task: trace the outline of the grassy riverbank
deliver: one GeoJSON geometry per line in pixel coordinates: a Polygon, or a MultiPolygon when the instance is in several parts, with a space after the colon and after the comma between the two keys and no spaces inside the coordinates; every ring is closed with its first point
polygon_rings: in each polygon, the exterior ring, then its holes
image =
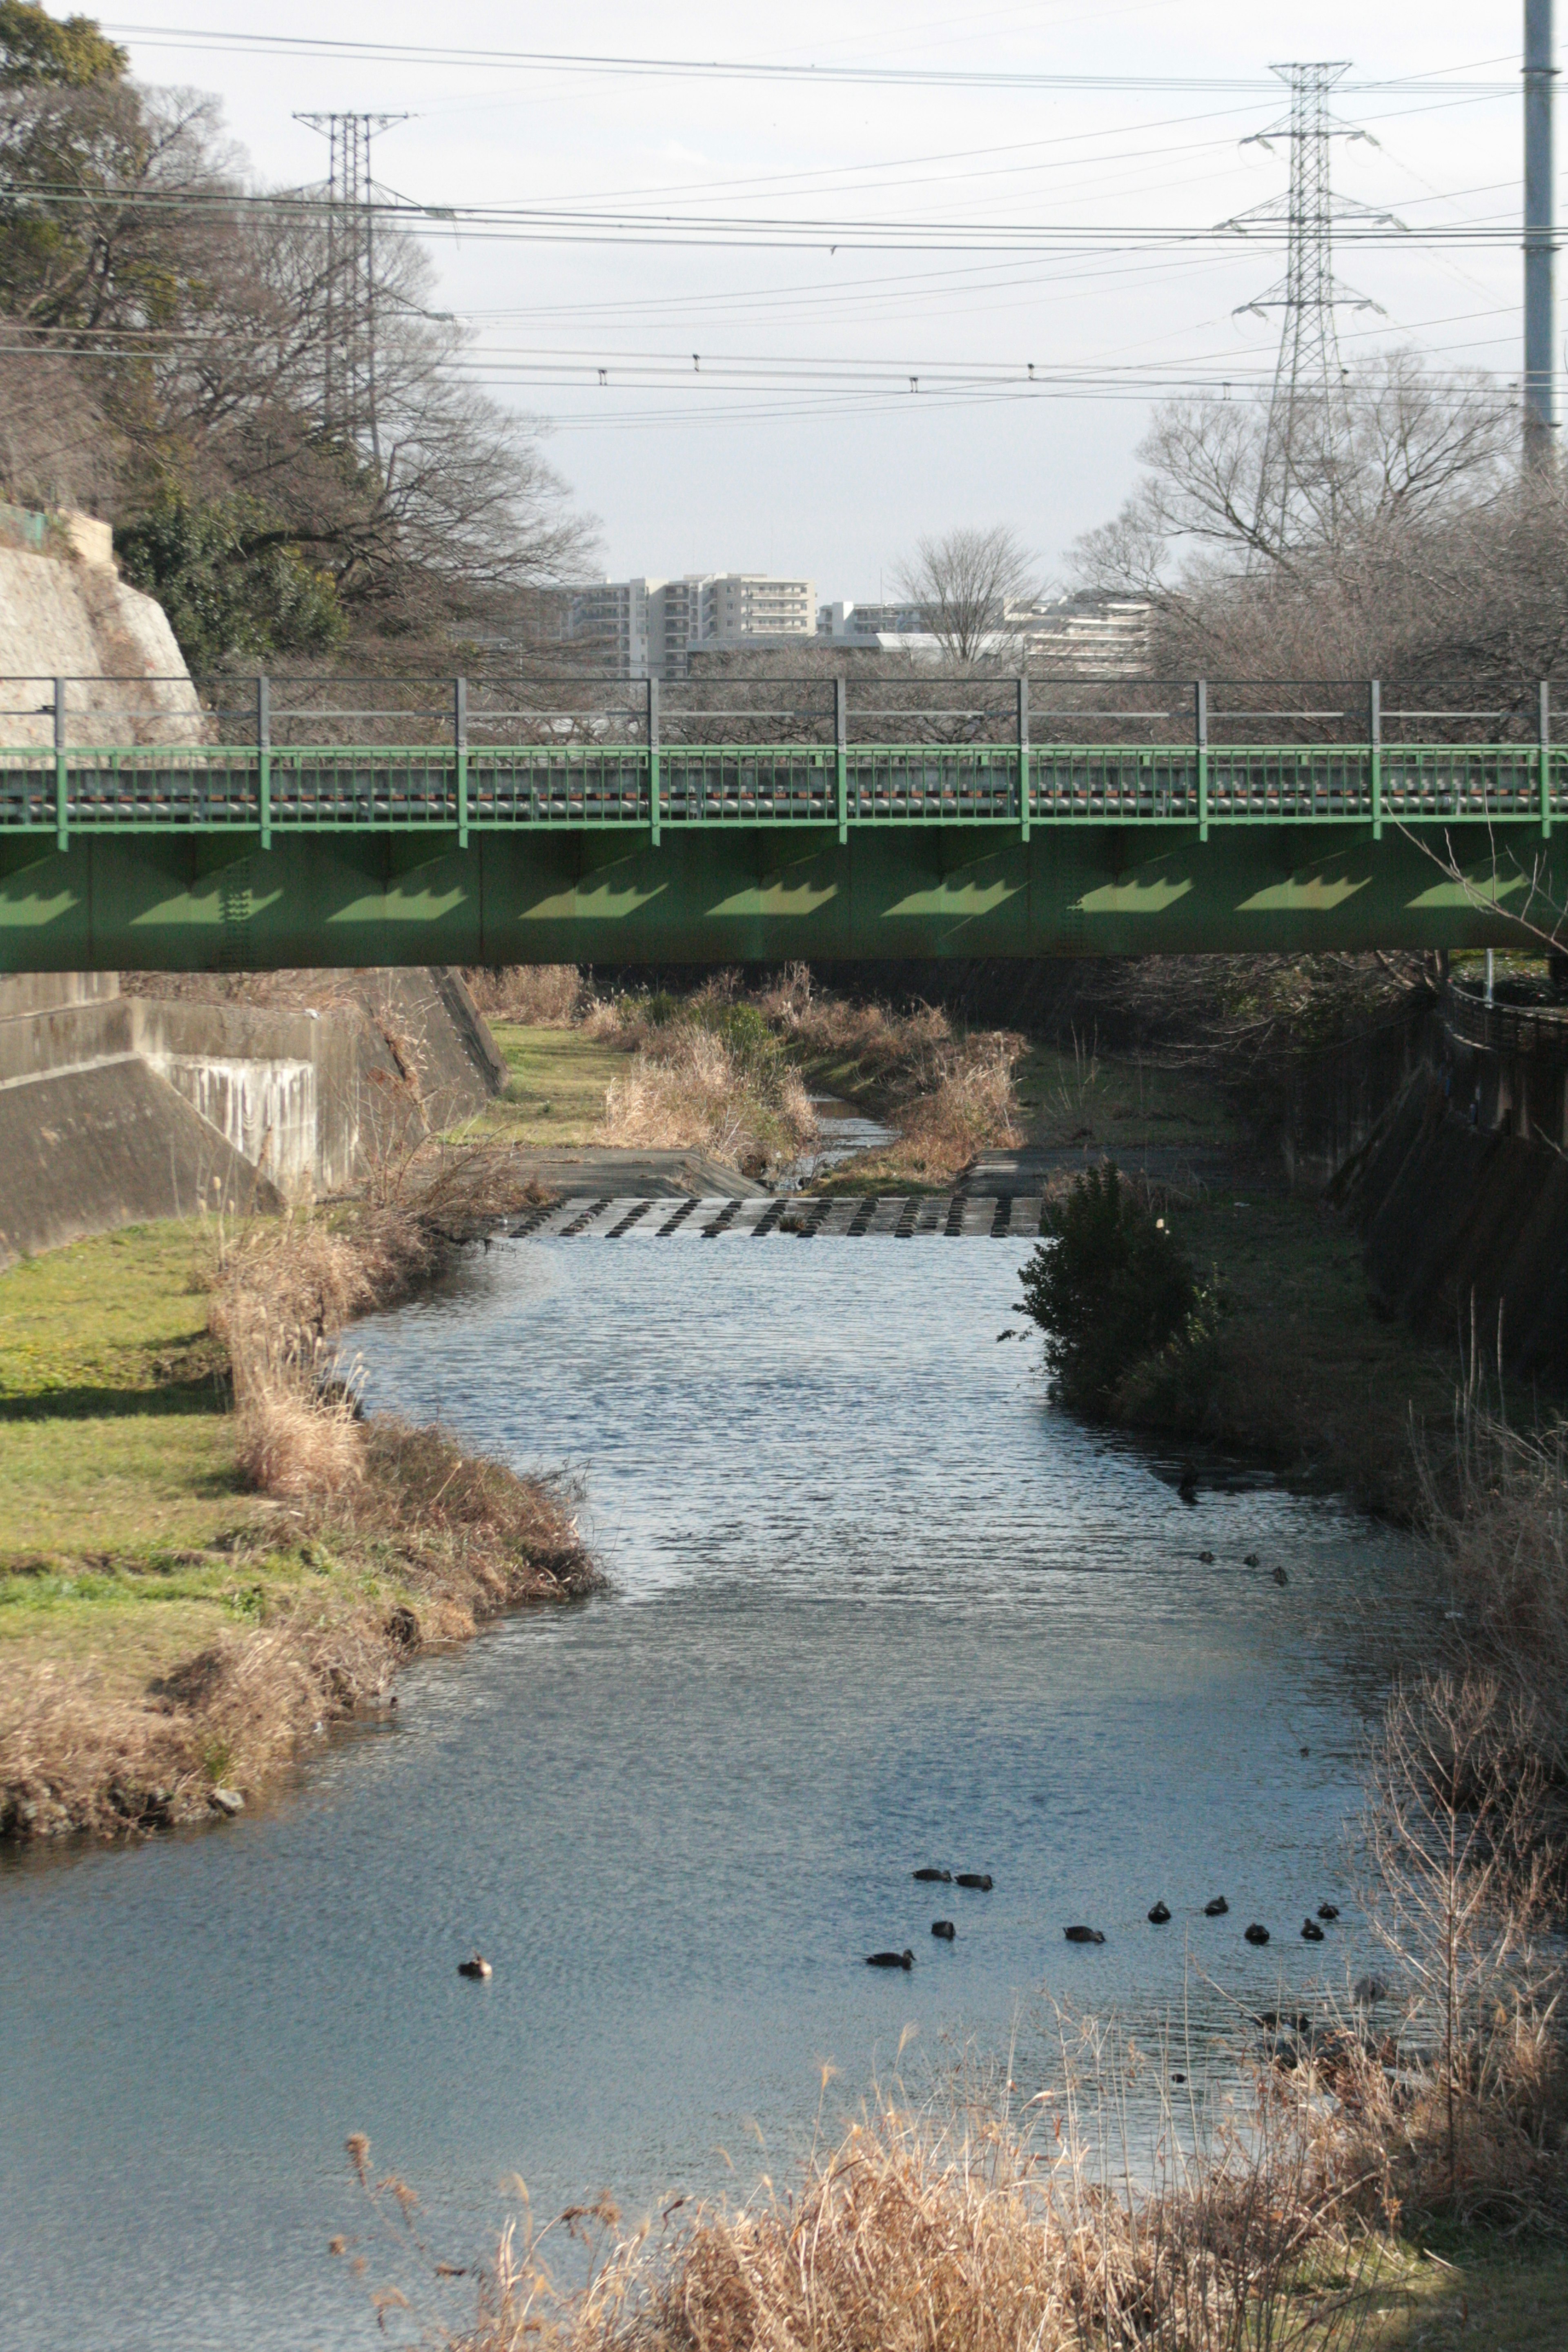
{"type": "Polygon", "coordinates": [[[1405,1520],[1415,1513],[1421,1490],[1414,1436],[1439,1464],[1452,1454],[1455,1391],[1463,1373],[1458,1349],[1434,1346],[1372,1306],[1363,1266],[1361,1237],[1346,1218],[1309,1194],[1289,1192],[1278,1153],[1251,1132],[1233,1093],[1215,1073],[1178,1055],[1036,1046],[1019,1067],[1018,1084],[1028,1141],[1061,1155],[1056,1188],[1104,1155],[1152,1187],[1171,1232],[1226,1307],[1201,1387],[1151,1382],[1123,1400],[1118,1418],[1194,1444],[1211,1443],[1264,1460],[1296,1482],[1348,1494],[1362,1506],[1405,1520]]]}
{"type": "Polygon", "coordinates": [[[889,1146],[827,1188],[926,1191],[947,1187],[977,1149],[1018,1139],[1012,1073],[1025,1041],[1005,1032],[971,1032],[935,1008],[895,1009],[816,992],[805,967],[793,967],[773,984],[747,990],[736,973],[721,974],[685,992],[643,989],[599,1000],[567,970],[469,975],[512,1076],[504,1097],[483,1114],[474,1131],[531,1150],[579,1146],[698,1150],[753,1176],[777,1177],[808,1150],[817,1134],[808,1088],[864,1105],[895,1130],[889,1146]]]}
{"type": "MultiPolygon", "coordinates": [[[[462,1638],[500,1608],[582,1591],[593,1580],[564,1495],[462,1453],[448,1438],[330,1409],[336,1471],[323,1480],[311,1471],[314,1394],[290,1393],[281,1418],[290,1458],[258,1446],[255,1413],[233,1410],[233,1350],[215,1307],[226,1289],[210,1228],[178,1223],[130,1229],[23,1263],[0,1274],[0,1832],[26,1836],[161,1823],[206,1814],[217,1788],[252,1796],[329,1724],[388,1694],[396,1665],[426,1643],[462,1638]]],[[[272,1298],[286,1292],[289,1229],[277,1230],[267,1279],[272,1298]]],[[[352,1268],[353,1232],[335,1240],[352,1268]]]]}

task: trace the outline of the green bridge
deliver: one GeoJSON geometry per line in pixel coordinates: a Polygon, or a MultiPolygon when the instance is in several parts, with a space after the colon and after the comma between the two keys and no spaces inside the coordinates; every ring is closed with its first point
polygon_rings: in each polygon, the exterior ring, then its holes
{"type": "Polygon", "coordinates": [[[1552,932],[1568,891],[1568,750],[1552,747],[1544,688],[1527,740],[1447,740],[1482,713],[1383,711],[1377,688],[1354,709],[1301,707],[1259,712],[1217,707],[1207,689],[1125,686],[1115,710],[1071,707],[1045,715],[1058,740],[1039,740],[1021,681],[963,710],[929,709],[969,687],[874,688],[892,708],[858,713],[843,683],[784,740],[761,740],[773,715],[724,681],[668,718],[657,699],[560,712],[476,708],[460,680],[441,687],[441,740],[399,743],[335,740],[399,713],[296,710],[287,741],[259,681],[244,735],[184,684],[185,713],[135,723],[187,740],[88,743],[106,681],[47,682],[40,700],[11,680],[13,712],[45,740],[0,751],[0,970],[260,968],[409,963],[759,961],[1517,945],[1521,919],[1552,932]],[[1296,740],[1230,740],[1270,722],[1296,740]]]}

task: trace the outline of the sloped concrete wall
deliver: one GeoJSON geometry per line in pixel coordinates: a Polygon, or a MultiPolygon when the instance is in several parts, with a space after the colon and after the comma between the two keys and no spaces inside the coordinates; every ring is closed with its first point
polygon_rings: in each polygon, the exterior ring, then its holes
{"type": "Polygon", "coordinates": [[[136,1222],[216,1210],[274,1209],[282,1205],[278,1192],[146,1063],[128,1057],[0,1089],[0,1263],[136,1222]]]}
{"type": "Polygon", "coordinates": [[[0,1016],[0,1259],[111,1224],[189,1211],[242,1171],[262,1202],[301,1201],[354,1191],[379,1160],[469,1117],[505,1082],[506,1067],[460,979],[419,969],[395,973],[269,975],[255,986],[268,1002],[247,1001],[241,976],[221,974],[168,999],[135,992],[151,976],[130,975],[130,992],[0,1016]],[[91,1086],[104,1072],[134,1067],[156,1084],[139,1088],[122,1076],[91,1086]],[[110,1131],[121,1111],[131,1123],[118,1156],[110,1131]],[[153,1140],[160,1118],[168,1128],[162,1160],[153,1140]]]}
{"type": "Polygon", "coordinates": [[[278,1058],[228,1061],[174,1055],[151,1065],[248,1164],[263,1171],[285,1198],[308,1199],[327,1186],[318,1184],[319,1107],[315,1068],[312,1062],[278,1058]]]}
{"type": "Polygon", "coordinates": [[[0,979],[0,1022],[59,1007],[98,1003],[119,995],[120,974],[111,971],[20,974],[0,979]]]}
{"type": "Polygon", "coordinates": [[[1334,1191],[1363,1226],[1367,1277],[1374,1300],[1438,1339],[1468,1344],[1472,1329],[1489,1356],[1497,1349],[1500,1310],[1504,1359],[1513,1371],[1568,1377],[1568,1159],[1541,1141],[1478,1127],[1452,1108],[1438,1075],[1423,1069],[1411,1079],[1377,1133],[1341,1175],[1334,1191]]]}

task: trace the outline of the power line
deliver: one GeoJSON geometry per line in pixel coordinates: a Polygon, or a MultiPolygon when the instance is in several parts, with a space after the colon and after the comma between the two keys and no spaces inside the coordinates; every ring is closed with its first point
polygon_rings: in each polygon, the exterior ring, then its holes
{"type": "MultiPolygon", "coordinates": [[[[1264,79],[1210,76],[1069,74],[1006,69],[795,65],[729,59],[704,59],[342,40],[105,22],[105,32],[150,46],[316,57],[557,73],[793,83],[816,89],[827,84],[989,89],[1260,94],[1271,87],[1264,79]]],[[[1425,76],[1373,79],[1346,86],[1363,94],[1429,94],[1437,88],[1458,96],[1491,99],[1514,95],[1512,82],[1445,80],[1440,72],[1425,76]]]]}
{"type": "MultiPolygon", "coordinates": [[[[599,211],[592,208],[423,202],[372,195],[358,209],[380,221],[426,235],[450,228],[494,241],[617,244],[773,249],[995,252],[1161,251],[1226,245],[1239,234],[1258,244],[1289,246],[1289,229],[1284,217],[1265,217],[1268,207],[1214,225],[1144,222],[992,222],[978,229],[952,221],[599,211]]],[[[303,220],[326,217],[332,199],[306,191],[253,194],[237,191],[159,190],[132,184],[117,188],[28,187],[26,205],[90,210],[119,203],[150,211],[247,214],[303,220]]],[[[1427,247],[1517,246],[1519,230],[1511,213],[1411,228],[1369,208],[1349,218],[1342,242],[1427,247]]]]}

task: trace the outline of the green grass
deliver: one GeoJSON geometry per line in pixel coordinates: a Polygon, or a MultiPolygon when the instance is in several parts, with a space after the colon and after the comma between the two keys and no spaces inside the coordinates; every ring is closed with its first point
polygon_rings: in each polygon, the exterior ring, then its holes
{"type": "Polygon", "coordinates": [[[1399,2250],[1402,2259],[1390,2264],[1364,2338],[1365,2352],[1568,2352],[1568,2249],[1536,2240],[1509,2241],[1489,2233],[1442,2231],[1399,2250]]]}
{"type": "Polygon", "coordinates": [[[1078,1052],[1033,1044],[1016,1067],[1015,1083],[1024,1129],[1032,1143],[1058,1147],[1079,1143],[1117,1155],[1125,1166],[1134,1170],[1142,1149],[1212,1150],[1236,1148],[1243,1139],[1235,1118],[1209,1082],[1180,1064],[1144,1056],[1102,1055],[1092,1038],[1082,1039],[1078,1052]]]}
{"type": "Polygon", "coordinates": [[[468,1132],[503,1138],[532,1149],[571,1148],[590,1142],[601,1118],[606,1089],[627,1067],[626,1050],[577,1031],[531,1028],[494,1021],[490,1030],[512,1074],[504,1095],[486,1108],[468,1132]]]}
{"type": "Polygon", "coordinates": [[[1429,1345],[1402,1321],[1379,1316],[1369,1303],[1360,1234],[1345,1219],[1301,1197],[1247,1198],[1239,1189],[1170,1213],[1171,1226],[1204,1277],[1217,1274],[1230,1309],[1222,1325],[1222,1377],[1217,1399],[1224,1441],[1260,1453],[1294,1476],[1348,1493],[1363,1505],[1406,1518],[1419,1501],[1411,1424],[1424,1433],[1439,1462],[1448,1450],[1459,1365],[1454,1352],[1429,1345]]]}
{"type": "Polygon", "coordinates": [[[94,1658],[115,1682],[135,1682],[199,1648],[250,1601],[237,1602],[237,1567],[221,1548],[237,1533],[266,1525],[271,1508],[240,1489],[217,1349],[205,1331],[205,1299],[195,1275],[209,1235],[198,1223],[176,1222],[125,1229],[20,1263],[0,1273],[0,1661],[22,1669],[45,1660],[94,1658]]]}
{"type": "Polygon", "coordinates": [[[214,1412],[219,1402],[213,1377],[222,1360],[205,1330],[205,1298],[195,1276],[210,1229],[196,1222],[174,1221],[124,1229],[19,1263],[0,1273],[0,1417],[75,1413],[214,1412]]]}

